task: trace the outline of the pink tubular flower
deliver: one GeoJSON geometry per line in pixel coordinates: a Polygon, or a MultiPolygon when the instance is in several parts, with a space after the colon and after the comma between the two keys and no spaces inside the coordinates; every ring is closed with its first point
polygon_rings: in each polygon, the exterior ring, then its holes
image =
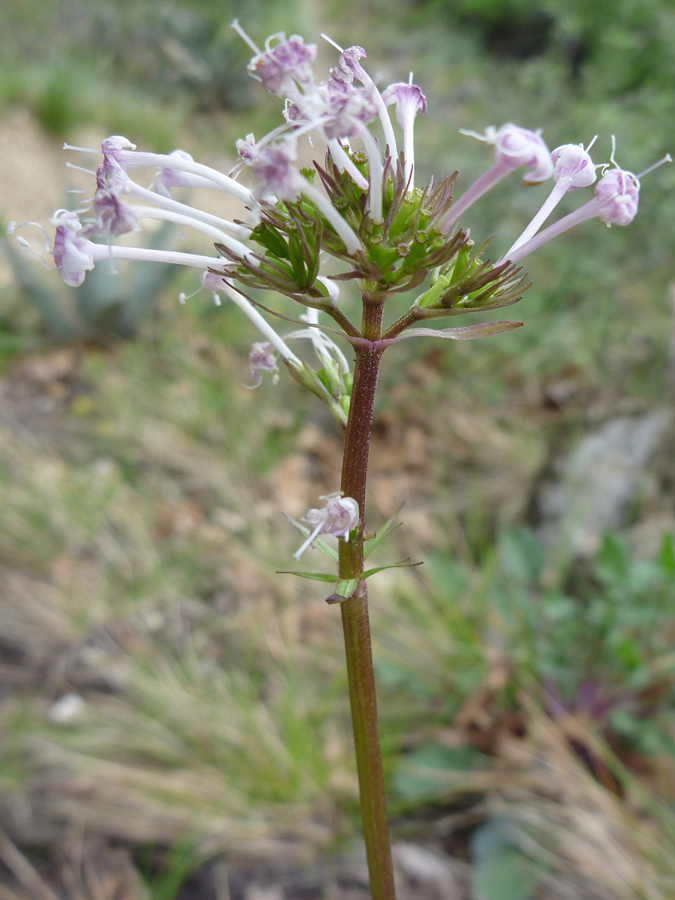
{"type": "Polygon", "coordinates": [[[254,198],[266,199],[271,194],[285,200],[293,200],[301,193],[310,199],[325,216],[341,239],[349,253],[355,253],[362,248],[360,240],[338,210],[331,204],[326,195],[313,186],[292,164],[296,156],[294,141],[290,139],[272,144],[258,143],[254,141],[253,135],[249,135],[245,140],[238,140],[236,146],[241,158],[249,165],[262,184],[253,194],[254,198]]]}
{"type": "Polygon", "coordinates": [[[462,130],[463,133],[495,145],[495,164],[480,177],[451,208],[442,223],[443,230],[447,232],[463,213],[479,198],[504,177],[516,169],[525,166],[530,172],[522,179],[526,185],[537,184],[549,178],[553,173],[554,169],[550,153],[539,133],[515,125],[509,122],[497,130],[493,127],[486,129],[485,135],[462,130]]]}
{"type": "Polygon", "coordinates": [[[412,178],[414,171],[414,146],[413,142],[414,122],[417,113],[425,114],[426,110],[426,99],[421,89],[411,81],[407,83],[397,83],[389,86],[382,94],[382,99],[386,105],[396,104],[396,117],[403,130],[404,141],[405,176],[409,184],[409,190],[413,187],[412,178]]]}
{"type": "Polygon", "coordinates": [[[370,77],[360,64],[359,60],[367,57],[365,50],[361,47],[356,45],[342,51],[338,63],[331,71],[331,75],[336,79],[351,85],[356,79],[365,84],[371,83],[370,77]]]}
{"type": "Polygon", "coordinates": [[[251,347],[248,357],[249,364],[253,381],[252,387],[257,387],[261,384],[262,380],[261,372],[264,371],[273,374],[273,384],[277,383],[279,378],[278,374],[279,370],[275,356],[275,347],[269,342],[256,342],[251,347]]]}
{"type": "Polygon", "coordinates": [[[251,134],[244,140],[237,140],[236,145],[240,158],[247,163],[261,183],[260,187],[253,192],[256,199],[262,199],[269,194],[276,195],[279,199],[292,200],[299,195],[302,184],[302,179],[298,171],[293,165],[297,155],[294,144],[290,141],[278,142],[274,144],[256,144],[251,134]]]}
{"type": "Polygon", "coordinates": [[[519,168],[524,165],[531,173],[523,177],[524,184],[535,184],[548,179],[553,173],[553,166],[550,153],[539,133],[515,125],[508,122],[488,138],[495,146],[495,156],[497,163],[502,165],[509,169],[519,168]]]}
{"type": "Polygon", "coordinates": [[[397,146],[392,124],[385,104],[380,93],[372,79],[360,64],[360,59],[366,58],[366,52],[362,47],[353,46],[345,50],[340,49],[341,53],[338,63],[331,71],[331,78],[349,85],[358,80],[367,90],[371,92],[372,98],[377,107],[384,133],[385,143],[391,157],[395,159],[398,155],[397,146]]]}
{"type": "Polygon", "coordinates": [[[52,253],[56,266],[63,281],[70,286],[79,286],[83,282],[86,272],[93,269],[95,262],[107,259],[113,261],[120,259],[139,261],[164,262],[177,265],[201,268],[217,265],[219,261],[213,257],[181,252],[102,244],[92,242],[85,236],[83,227],[77,214],[66,210],[58,210],[51,220],[56,229],[52,253]]]}
{"type": "MultiPolygon", "coordinates": [[[[97,174],[98,187],[109,187],[124,177],[124,173],[142,168],[169,169],[173,173],[172,177],[176,180],[178,171],[186,175],[184,183],[190,186],[207,187],[211,189],[225,191],[244,203],[249,203],[251,199],[249,191],[232,178],[208,166],[195,162],[190,155],[182,151],[169,154],[161,154],[137,150],[135,145],[123,136],[115,135],[103,140],[101,147],[103,152],[104,161],[97,174]],[[201,180],[196,185],[188,176],[196,176],[201,180]]],[[[97,152],[90,149],[64,144],[64,149],[97,152]]]]}
{"type": "MultiPolygon", "coordinates": [[[[201,175],[193,174],[187,171],[175,169],[167,166],[161,170],[154,183],[155,190],[161,195],[169,198],[172,196],[171,189],[177,187],[183,187],[213,189],[213,181],[201,175]]],[[[180,160],[187,164],[194,163],[193,157],[189,153],[177,148],[168,155],[170,159],[180,160]]]]}
{"type": "Polygon", "coordinates": [[[367,126],[378,114],[377,107],[373,100],[371,92],[357,86],[348,84],[334,78],[330,78],[318,87],[318,95],[324,105],[323,110],[319,110],[322,127],[327,140],[355,137],[361,133],[360,126],[367,126]]]}
{"type": "Polygon", "coordinates": [[[418,112],[422,114],[426,113],[426,98],[420,87],[410,82],[401,82],[390,85],[381,95],[386,105],[396,104],[396,119],[405,130],[407,122],[414,119],[418,112]]]}
{"type": "Polygon", "coordinates": [[[328,534],[338,537],[347,538],[350,532],[359,524],[359,509],[358,504],[352,497],[343,497],[340,492],[319,497],[327,502],[323,509],[311,508],[301,520],[307,522],[312,529],[304,544],[292,555],[299,560],[302,554],[320,534],[328,534]]]}
{"type": "Polygon", "coordinates": [[[551,160],[554,166],[553,177],[557,183],[563,182],[567,184],[567,190],[573,190],[592,185],[596,180],[596,171],[589,152],[594,141],[585,149],[583,145],[571,144],[562,145],[551,152],[551,160]]]}
{"type": "Polygon", "coordinates": [[[264,51],[258,53],[249,64],[249,71],[257,77],[268,92],[274,95],[284,97],[289,91],[289,85],[294,82],[303,85],[313,82],[312,63],[316,60],[317,48],[315,44],[306,45],[302,37],[294,35],[287,39],[284,33],[279,33],[267,39],[264,51]]]}
{"type": "Polygon", "coordinates": [[[569,144],[563,145],[555,149],[550,156],[554,167],[553,175],[555,184],[549,196],[538,212],[518,239],[512,246],[506,255],[507,258],[520,247],[531,240],[559,202],[567,192],[589,186],[596,181],[596,167],[593,163],[589,153],[590,148],[594,142],[595,137],[586,150],[583,145],[569,144]]]}
{"type": "Polygon", "coordinates": [[[81,233],[82,225],[76,213],[62,209],[56,212],[51,221],[56,228],[52,254],[59,273],[64,283],[70,286],[78,286],[83,283],[86,272],[94,268],[94,258],[90,250],[91,244],[81,233]]]}
{"type": "Polygon", "coordinates": [[[619,168],[610,170],[602,177],[595,190],[595,201],[590,201],[597,204],[598,209],[597,216],[608,225],[613,224],[623,226],[630,224],[637,213],[639,197],[640,183],[637,176],[619,168]]]}
{"type": "Polygon", "coordinates": [[[96,231],[112,237],[118,237],[138,229],[138,219],[132,208],[122,201],[119,191],[113,188],[105,188],[99,187],[95,193],[93,203],[93,211],[96,217],[96,231]]]}

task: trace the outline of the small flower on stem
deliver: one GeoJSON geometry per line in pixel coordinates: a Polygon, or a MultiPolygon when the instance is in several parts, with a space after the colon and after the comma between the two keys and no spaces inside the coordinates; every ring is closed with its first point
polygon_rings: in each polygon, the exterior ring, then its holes
{"type": "Polygon", "coordinates": [[[302,518],[312,529],[306,540],[292,556],[297,560],[320,534],[328,534],[342,538],[347,538],[350,532],[359,524],[359,509],[358,504],[352,497],[343,497],[340,492],[322,496],[318,499],[326,500],[326,506],[322,509],[311,508],[302,518]]]}
{"type": "Polygon", "coordinates": [[[550,152],[539,133],[515,125],[508,122],[498,130],[489,126],[484,136],[470,131],[460,130],[464,133],[495,146],[495,164],[478,179],[451,208],[448,214],[443,221],[443,227],[446,232],[473,203],[508,174],[524,165],[530,173],[522,178],[526,185],[537,184],[549,178],[553,173],[553,165],[550,152]]]}
{"type": "Polygon", "coordinates": [[[93,202],[93,211],[96,218],[96,222],[92,232],[105,235],[110,239],[138,230],[138,219],[132,207],[123,202],[119,191],[109,188],[101,187],[96,190],[93,202]]]}
{"type": "Polygon", "coordinates": [[[91,251],[92,244],[82,233],[83,227],[76,213],[61,208],[54,215],[51,221],[56,228],[52,254],[57,268],[64,283],[70,286],[78,286],[83,283],[86,272],[94,268],[94,257],[91,251]]]}
{"type": "Polygon", "coordinates": [[[353,254],[362,249],[360,240],[339,212],[322,193],[311,184],[292,164],[296,157],[295,141],[291,140],[269,144],[262,142],[256,143],[250,134],[245,141],[241,140],[237,141],[237,149],[241,158],[251,167],[255,176],[261,181],[261,185],[254,193],[254,198],[269,201],[269,194],[274,195],[280,199],[292,201],[301,193],[314,203],[334,229],[343,242],[348,253],[353,254]]]}
{"type": "Polygon", "coordinates": [[[589,186],[596,181],[596,167],[593,163],[589,152],[597,137],[597,135],[586,149],[583,145],[569,144],[558,147],[550,154],[554,167],[553,177],[556,182],[547,200],[525,230],[505,256],[509,258],[511,253],[531,239],[550,215],[555,207],[567,192],[589,186]]]}
{"type": "Polygon", "coordinates": [[[57,228],[51,252],[62,280],[69,286],[78,286],[83,283],[87,271],[92,270],[97,261],[125,259],[136,261],[162,262],[203,269],[209,266],[217,265],[218,260],[211,256],[201,256],[197,254],[95,243],[87,238],[88,229],[84,229],[77,213],[63,209],[57,211],[51,221],[57,228]]]}
{"type": "Polygon", "coordinates": [[[276,384],[279,379],[278,373],[279,371],[274,352],[274,346],[268,342],[257,342],[252,345],[248,357],[253,383],[252,387],[258,387],[262,381],[261,371],[272,373],[272,383],[276,384]]]}
{"type": "Polygon", "coordinates": [[[317,54],[316,44],[305,45],[302,36],[294,35],[287,39],[285,33],[279,32],[267,38],[264,51],[259,48],[239,24],[238,19],[233,19],[231,26],[255,53],[248,66],[249,71],[258,80],[269,93],[281,97],[286,96],[296,83],[304,85],[314,82],[312,66],[317,54]]]}
{"type": "Polygon", "coordinates": [[[398,83],[390,86],[382,93],[382,98],[386,105],[396,103],[396,119],[403,129],[404,142],[405,177],[408,184],[408,190],[412,190],[413,186],[414,164],[414,145],[413,140],[414,120],[418,112],[424,114],[426,110],[426,100],[425,96],[419,87],[412,83],[412,73],[409,83],[398,83]]]}

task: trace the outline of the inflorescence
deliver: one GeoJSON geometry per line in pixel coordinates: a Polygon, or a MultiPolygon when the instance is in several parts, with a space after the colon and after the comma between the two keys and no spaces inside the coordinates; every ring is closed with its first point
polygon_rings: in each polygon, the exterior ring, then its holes
{"type": "MultiPolygon", "coordinates": [[[[77,287],[96,263],[126,259],[164,262],[202,270],[201,283],[219,303],[223,294],[239,306],[262,333],[265,341],[254,344],[249,357],[254,387],[265,371],[277,377],[277,353],[297,379],[327,403],[338,422],[346,425],[352,381],[347,360],[328,333],[337,333],[357,347],[368,343],[382,346],[419,333],[464,339],[505,331],[519,322],[449,329],[410,328],[420,321],[501,307],[518,302],[528,285],[519,263],[533,250],[586,219],[598,217],[608,225],[628,225],[637,213],[641,178],[615,164],[613,144],[609,163],[593,164],[589,146],[566,144],[550,153],[540,133],[511,124],[479,134],[464,132],[494,147],[494,164],[457,200],[452,194],[457,173],[421,187],[415,185],[414,130],[416,115],[426,113],[426,98],[411,78],[380,91],[361,63],[367,57],[362,47],[335,48],[339,56],[326,81],[317,81],[313,70],[318,48],[296,35],[273,34],[260,50],[235,20],[233,27],[254,51],[248,71],[269,92],[284,101],[283,124],[257,141],[252,134],[237,142],[239,162],[228,175],[197,162],[182,149],[164,155],[142,151],[123,136],[111,136],[102,142],[103,159],[96,171],[92,201],[75,211],[59,209],[51,220],[56,230],[49,252],[64,283],[77,287]],[[494,263],[457,223],[468,208],[500,180],[518,168],[525,168],[524,184],[538,184],[552,177],[554,185],[547,200],[507,253],[494,263]],[[339,304],[338,284],[352,281],[359,287],[366,304],[380,304],[400,293],[419,290],[411,305],[373,342],[349,319],[339,304]],[[116,239],[139,230],[147,219],[168,221],[204,233],[215,249],[206,255],[122,245],[116,239]],[[246,293],[247,289],[276,291],[305,307],[300,318],[306,326],[282,338],[246,293]],[[226,194],[241,205],[241,218],[228,220],[173,198],[175,189],[205,189],[226,194]],[[594,197],[541,231],[564,193],[594,186],[594,197]],[[325,147],[325,158],[308,169],[297,164],[299,142],[308,139],[325,147]],[[316,369],[301,360],[287,344],[295,338],[309,338],[320,364],[316,369]],[[134,180],[139,169],[154,173],[150,189],[134,180]],[[331,330],[320,327],[320,313],[332,320],[331,330]],[[253,177],[238,180],[245,170],[253,177]]],[[[66,145],[67,150],[89,153],[99,152],[66,145]]]]}

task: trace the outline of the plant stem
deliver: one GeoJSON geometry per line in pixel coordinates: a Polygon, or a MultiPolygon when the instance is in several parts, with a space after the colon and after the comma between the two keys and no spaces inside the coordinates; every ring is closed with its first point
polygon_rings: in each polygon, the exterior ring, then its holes
{"type": "MultiPolygon", "coordinates": [[[[353,597],[340,604],[343,624],[351,710],[363,827],[370,881],[371,897],[375,900],[394,900],[395,892],[379,733],[366,582],[361,580],[353,597]]],[[[354,382],[345,439],[341,488],[344,494],[357,500],[360,512],[360,530],[356,539],[348,542],[340,540],[339,573],[341,579],[361,578],[363,570],[363,541],[367,470],[377,378],[382,349],[357,348],[354,372],[354,382]]],[[[370,341],[378,340],[381,332],[382,307],[381,303],[370,303],[364,296],[363,337],[370,341]]]]}

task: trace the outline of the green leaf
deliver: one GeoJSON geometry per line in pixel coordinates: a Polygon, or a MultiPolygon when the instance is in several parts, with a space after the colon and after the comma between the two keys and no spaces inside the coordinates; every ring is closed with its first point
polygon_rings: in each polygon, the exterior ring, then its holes
{"type": "Polygon", "coordinates": [[[336,593],[337,593],[348,598],[352,596],[358,584],[359,578],[354,578],[352,579],[338,581],[336,585],[336,593]]]}
{"type": "Polygon", "coordinates": [[[337,603],[344,602],[352,597],[359,583],[359,579],[339,580],[335,586],[335,592],[330,596],[325,601],[331,605],[337,603]]]}
{"type": "Polygon", "coordinates": [[[439,744],[427,744],[408,754],[401,762],[393,774],[392,782],[394,789],[402,799],[416,803],[438,800],[458,783],[458,773],[466,773],[477,769],[484,770],[487,766],[486,758],[472,747],[449,747],[439,744]]]}
{"type": "Polygon", "coordinates": [[[409,562],[408,558],[394,564],[385,565],[367,570],[362,574],[362,578],[366,579],[371,576],[385,570],[390,569],[406,567],[414,567],[424,564],[421,562],[413,563],[409,562]]]}
{"type": "Polygon", "coordinates": [[[500,560],[509,576],[523,584],[536,584],[544,567],[544,555],[540,543],[531,531],[525,528],[506,529],[499,535],[498,544],[500,560]]]}
{"type": "Polygon", "coordinates": [[[629,573],[630,561],[626,544],[616,535],[609,532],[604,535],[601,547],[596,557],[595,574],[604,584],[615,584],[626,579],[629,573]]]}
{"type": "Polygon", "coordinates": [[[675,576],[675,539],[673,533],[665,533],[662,538],[658,559],[659,564],[664,573],[671,577],[675,576]]]}
{"type": "Polygon", "coordinates": [[[541,871],[516,848],[504,848],[473,867],[473,887],[476,900],[531,900],[540,879],[541,871]]]}
{"type": "Polygon", "coordinates": [[[291,574],[302,578],[329,583],[335,583],[335,574],[318,573],[284,570],[276,571],[276,574],[291,574]]]}
{"type": "Polygon", "coordinates": [[[364,542],[364,561],[384,539],[401,525],[401,523],[394,524],[402,508],[402,503],[397,510],[378,531],[374,537],[364,542]]]}
{"type": "Polygon", "coordinates": [[[509,331],[523,326],[524,322],[517,322],[499,321],[454,328],[435,329],[431,328],[411,328],[394,338],[387,340],[386,343],[393,343],[411,337],[424,336],[437,337],[455,340],[469,340],[487,337],[509,331]]]}

